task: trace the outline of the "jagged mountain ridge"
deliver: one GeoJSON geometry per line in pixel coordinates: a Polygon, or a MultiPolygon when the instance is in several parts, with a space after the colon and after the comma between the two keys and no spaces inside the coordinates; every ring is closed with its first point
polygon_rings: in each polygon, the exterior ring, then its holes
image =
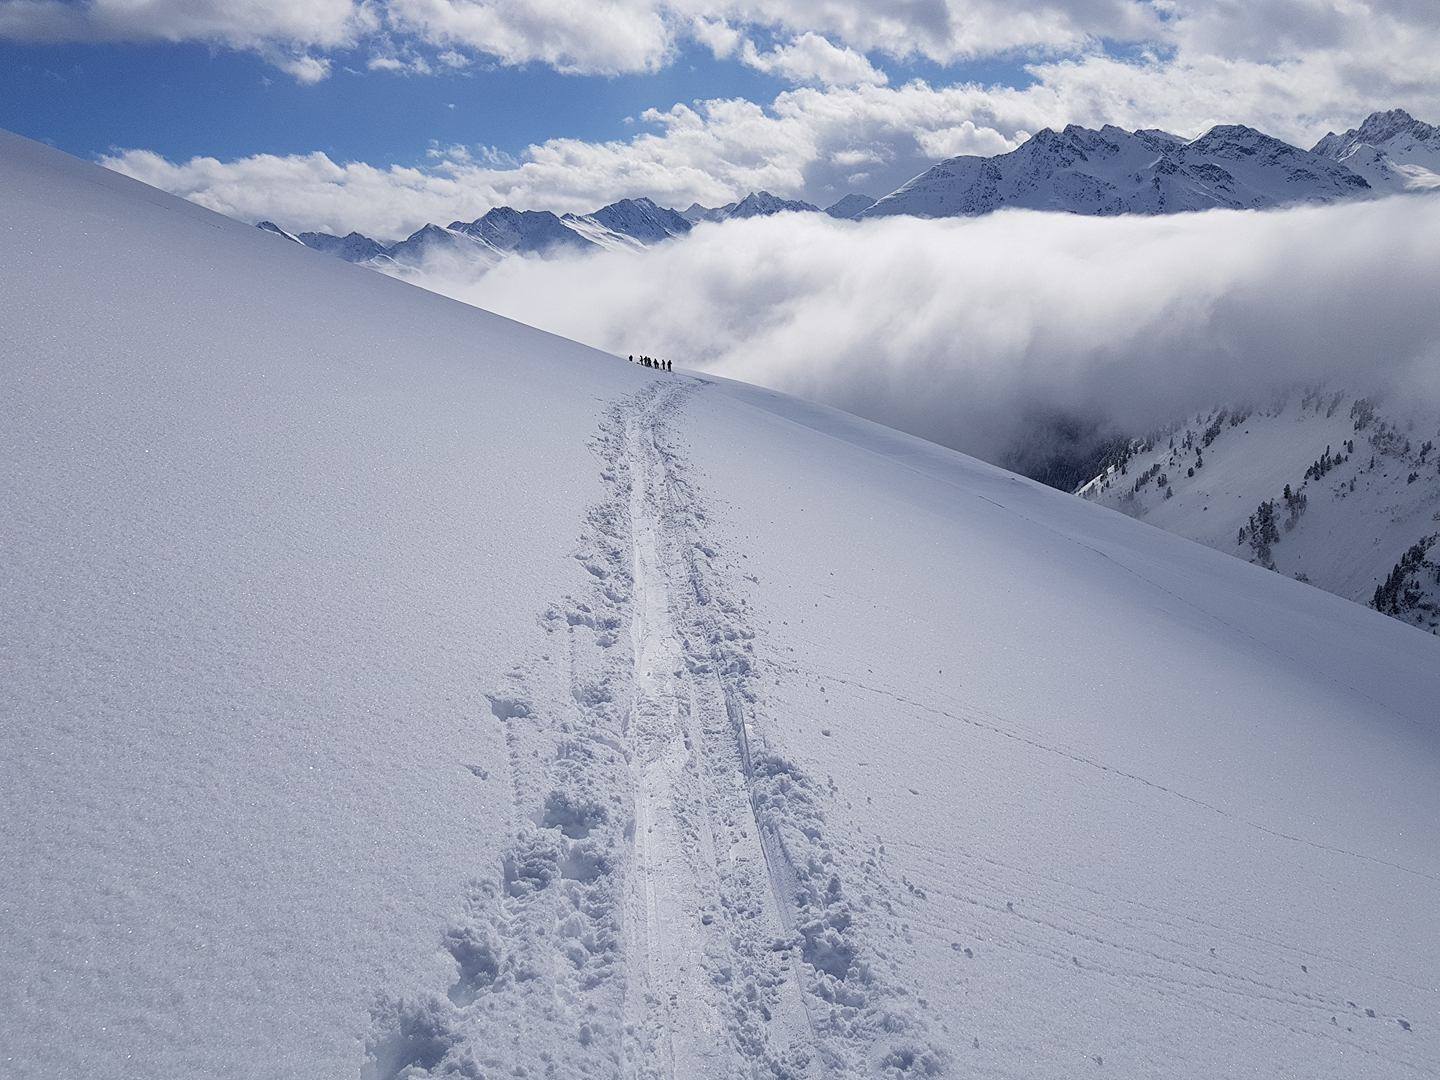
{"type": "Polygon", "coordinates": [[[1088,215],[1159,214],[1218,208],[1257,209],[1296,203],[1327,203],[1376,194],[1371,182],[1334,159],[1295,147],[1244,125],[1219,125],[1190,142],[1159,130],[1126,131],[1110,124],[1096,131],[1071,124],[1061,131],[1043,130],[1009,153],[990,157],[963,155],[939,162],[863,213],[862,218],[902,215],[926,217],[974,216],[1008,207],[1069,212],[1088,215]]]}
{"type": "Polygon", "coordinates": [[[354,231],[343,237],[323,232],[291,233],[269,220],[258,223],[260,229],[356,264],[416,266],[437,252],[454,252],[491,264],[511,254],[534,255],[601,250],[638,250],[687,234],[696,222],[763,216],[784,212],[818,212],[818,208],[808,203],[783,200],[767,192],[754,192],[741,201],[716,208],[690,208],[696,215],[659,206],[649,198],[622,199],[587,215],[495,207],[472,221],[454,220],[447,227],[429,223],[401,241],[388,245],[354,231]]]}
{"type": "Polygon", "coordinates": [[[1312,148],[1312,152],[1339,162],[1363,177],[1376,189],[1428,190],[1440,188],[1440,127],[1417,120],[1401,109],[1372,113],[1359,127],[1341,134],[1329,133],[1312,148]]]}
{"type": "Polygon", "coordinates": [[[1334,389],[1308,390],[1261,407],[1222,406],[1130,444],[1115,463],[1077,491],[1080,495],[1156,526],[1372,607],[1426,630],[1440,634],[1440,420],[1440,414],[1415,404],[1334,389]]]}
{"type": "Polygon", "coordinates": [[[291,233],[271,222],[260,223],[266,230],[355,263],[414,267],[438,250],[459,253],[489,265],[511,254],[546,254],[558,251],[639,250],[688,233],[695,225],[781,213],[824,213],[834,218],[858,220],[895,215],[931,217],[979,215],[1010,206],[1090,215],[1163,214],[1218,208],[1259,209],[1301,203],[1329,203],[1405,191],[1440,189],[1440,129],[1396,109],[1372,114],[1357,128],[1327,136],[1307,151],[1240,124],[1217,125],[1192,141],[1158,129],[1125,130],[1109,124],[1097,130],[1071,124],[1060,131],[1044,129],[1010,152],[992,157],[963,155],[942,161],[878,201],[854,192],[825,208],[760,191],[715,208],[694,204],[682,211],[665,208],[648,198],[624,199],[586,215],[496,207],[472,221],[455,220],[447,227],[430,224],[396,244],[387,245],[355,232],[342,237],[320,232],[291,233]]]}

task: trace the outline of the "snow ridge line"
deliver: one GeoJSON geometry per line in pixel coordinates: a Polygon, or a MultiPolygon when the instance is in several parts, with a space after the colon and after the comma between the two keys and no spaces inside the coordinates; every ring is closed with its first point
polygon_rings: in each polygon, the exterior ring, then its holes
{"type": "Polygon", "coordinates": [[[542,612],[545,643],[488,696],[491,717],[504,731],[512,798],[511,833],[497,873],[476,876],[441,944],[454,973],[447,995],[377,999],[360,1080],[438,1080],[442,1077],[773,1078],[916,1076],[941,1073],[944,1058],[927,1036],[927,1008],[908,994],[893,967],[904,933],[884,921],[896,910],[876,852],[851,859],[828,839],[824,790],[772,747],[762,728],[748,612],[728,588],[703,501],[671,433],[674,420],[699,384],[679,380],[658,382],[610,408],[592,445],[600,461],[604,495],[587,511],[575,557],[584,570],[583,585],[542,612]]]}

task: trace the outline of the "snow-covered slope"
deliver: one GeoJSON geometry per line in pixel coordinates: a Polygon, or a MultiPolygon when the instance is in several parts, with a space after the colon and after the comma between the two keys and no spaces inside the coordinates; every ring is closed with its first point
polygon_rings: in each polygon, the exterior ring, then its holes
{"type": "Polygon", "coordinates": [[[1365,179],[1377,190],[1432,190],[1440,188],[1440,127],[1418,121],[1401,109],[1373,113],[1356,129],[1351,129],[1340,135],[1329,133],[1312,148],[1313,152],[1342,164],[1365,179]]]}
{"type": "Polygon", "coordinates": [[[1130,132],[1108,125],[1097,131],[1070,124],[1062,132],[1044,129],[1015,150],[995,157],[960,156],[938,163],[863,213],[863,218],[899,214],[933,217],[985,214],[1006,206],[1097,215],[1129,213],[1158,214],[1220,207],[1242,209],[1310,202],[1330,202],[1373,194],[1367,181],[1332,158],[1300,149],[1241,125],[1221,125],[1188,142],[1163,131],[1145,130],[1130,132]]]}
{"type": "Polygon", "coordinates": [[[843,219],[854,219],[875,204],[877,200],[867,195],[856,193],[852,193],[844,196],[826,208],[824,212],[832,217],[843,219]]]}
{"type": "Polygon", "coordinates": [[[1084,496],[1186,537],[1271,568],[1362,603],[1369,603],[1425,629],[1440,630],[1440,457],[1440,415],[1411,403],[1373,399],[1341,391],[1312,390],[1262,408],[1221,408],[1136,443],[1133,455],[1080,489],[1084,496]],[[1398,570],[1400,578],[1388,589],[1385,585],[1398,570]]]}
{"type": "Polygon", "coordinates": [[[1435,639],[1352,604],[951,452],[795,399],[713,379],[653,372],[311,252],[13,136],[0,136],[0,440],[0,770],[0,1072],[48,1078],[831,1077],[1428,1077],[1440,1062],[1440,942],[1433,925],[1440,884],[1440,667],[1435,639]]]}

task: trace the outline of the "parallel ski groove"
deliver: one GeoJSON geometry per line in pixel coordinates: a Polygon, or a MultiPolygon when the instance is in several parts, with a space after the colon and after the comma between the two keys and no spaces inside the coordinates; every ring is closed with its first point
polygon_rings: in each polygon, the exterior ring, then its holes
{"type": "Polygon", "coordinates": [[[925,1036],[926,1019],[887,972],[894,961],[864,939],[877,917],[865,904],[892,907],[873,858],[858,865],[829,840],[824,793],[760,733],[753,639],[744,602],[733,598],[688,464],[674,447],[670,423],[698,385],[676,377],[611,406],[596,440],[605,494],[587,513],[576,558],[585,571],[583,588],[558,600],[540,616],[549,644],[511,670],[506,686],[489,695],[492,716],[504,729],[513,795],[513,832],[498,876],[477,878],[443,943],[457,970],[447,998],[380,999],[361,1080],[554,1075],[632,1080],[779,1080],[936,1074],[943,1060],[925,1036]]]}

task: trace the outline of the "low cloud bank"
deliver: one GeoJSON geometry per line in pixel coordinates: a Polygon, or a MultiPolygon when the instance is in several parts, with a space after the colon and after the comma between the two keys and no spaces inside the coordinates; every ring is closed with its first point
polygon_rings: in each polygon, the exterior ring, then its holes
{"type": "Polygon", "coordinates": [[[1026,468],[1054,453],[1082,453],[1108,434],[1134,434],[1219,403],[1259,400],[1295,384],[1324,381],[1440,397],[1440,198],[1420,196],[1333,207],[1112,219],[1008,211],[979,219],[839,221],[798,213],[698,228],[689,238],[637,255],[613,253],[561,259],[512,259],[483,275],[456,263],[434,262],[410,278],[425,287],[621,354],[637,351],[825,402],[990,460],[1026,468]]]}

